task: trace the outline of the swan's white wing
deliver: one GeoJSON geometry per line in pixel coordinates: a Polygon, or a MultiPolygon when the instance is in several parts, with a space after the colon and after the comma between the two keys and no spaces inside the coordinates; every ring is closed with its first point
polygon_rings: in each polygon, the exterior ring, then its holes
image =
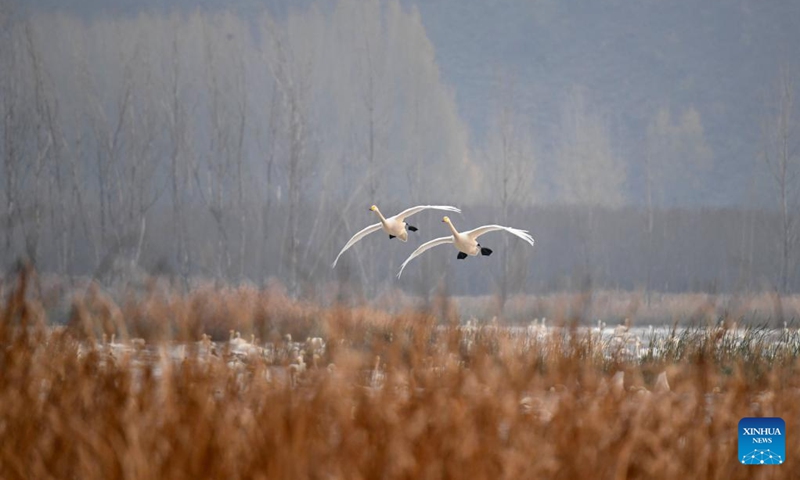
{"type": "Polygon", "coordinates": [[[461,213],[460,209],[456,207],[448,206],[424,205],[422,206],[417,206],[409,208],[405,210],[394,216],[395,219],[402,222],[406,218],[419,212],[423,210],[430,209],[434,209],[454,212],[461,213]]]}
{"type": "Polygon", "coordinates": [[[398,280],[399,279],[404,269],[409,262],[414,258],[425,252],[427,250],[436,246],[449,243],[453,243],[453,236],[448,236],[431,240],[419,246],[402,264],[400,270],[397,275],[398,280]]]}
{"type": "Polygon", "coordinates": [[[463,233],[474,240],[480,236],[488,232],[501,230],[512,234],[524,240],[532,246],[534,245],[534,240],[527,231],[514,228],[497,225],[486,225],[463,233]]]}
{"type": "Polygon", "coordinates": [[[376,223],[378,224],[371,225],[365,228],[357,233],[350,239],[339,253],[333,263],[332,267],[333,269],[336,265],[340,256],[353,245],[359,241],[366,236],[377,231],[381,229],[381,223],[376,223]]]}

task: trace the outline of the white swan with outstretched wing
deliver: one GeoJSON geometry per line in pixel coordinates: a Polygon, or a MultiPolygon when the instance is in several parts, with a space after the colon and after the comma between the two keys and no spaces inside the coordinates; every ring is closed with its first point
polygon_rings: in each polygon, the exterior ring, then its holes
{"type": "Polygon", "coordinates": [[[390,239],[397,238],[403,242],[407,242],[409,230],[414,232],[418,230],[416,227],[410,225],[405,221],[408,217],[427,209],[433,209],[461,213],[460,209],[452,206],[430,205],[422,205],[409,208],[391,217],[385,218],[376,205],[372,205],[369,210],[374,212],[379,216],[380,222],[369,226],[356,233],[345,245],[339,253],[333,263],[331,268],[335,267],[341,255],[359,241],[368,235],[382,229],[388,234],[390,239]]]}
{"type": "Polygon", "coordinates": [[[511,227],[507,227],[498,225],[487,225],[463,232],[458,232],[452,223],[449,217],[445,216],[442,221],[448,224],[453,234],[449,236],[434,239],[423,244],[419,247],[403,262],[397,275],[397,279],[401,277],[403,271],[409,262],[426,251],[436,246],[446,244],[452,244],[459,252],[457,259],[463,259],[469,256],[476,256],[480,254],[487,256],[491,255],[492,250],[482,246],[477,242],[477,238],[486,233],[494,231],[505,231],[522,239],[532,246],[534,245],[534,239],[527,231],[511,227]]]}

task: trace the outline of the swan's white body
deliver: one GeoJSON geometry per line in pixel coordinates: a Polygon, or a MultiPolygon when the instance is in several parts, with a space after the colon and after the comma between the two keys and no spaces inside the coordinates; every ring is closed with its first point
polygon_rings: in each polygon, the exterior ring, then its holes
{"type": "Polygon", "coordinates": [[[444,217],[443,222],[447,223],[453,233],[451,236],[437,238],[423,244],[414,251],[403,263],[396,277],[400,278],[405,267],[411,260],[433,247],[445,244],[451,244],[459,251],[467,255],[476,256],[481,253],[481,247],[476,239],[487,232],[502,230],[512,234],[524,240],[532,246],[534,245],[534,240],[527,231],[514,228],[497,225],[487,225],[463,232],[458,232],[448,217],[444,217]]]}
{"type": "Polygon", "coordinates": [[[381,229],[391,237],[395,237],[404,242],[406,242],[408,238],[407,224],[405,219],[423,210],[430,209],[435,209],[459,213],[462,211],[456,207],[448,206],[440,206],[428,205],[412,207],[405,210],[389,218],[384,217],[376,205],[374,205],[369,209],[374,212],[379,216],[380,222],[369,226],[358,232],[350,239],[339,253],[333,263],[332,268],[336,266],[339,258],[343,253],[364,237],[381,229]]]}

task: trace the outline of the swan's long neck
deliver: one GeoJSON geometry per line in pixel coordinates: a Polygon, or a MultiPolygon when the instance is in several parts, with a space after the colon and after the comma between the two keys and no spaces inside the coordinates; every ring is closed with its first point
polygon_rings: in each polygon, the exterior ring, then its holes
{"type": "Polygon", "coordinates": [[[457,236],[459,233],[453,225],[452,222],[448,221],[447,223],[454,236],[457,236]]]}
{"type": "Polygon", "coordinates": [[[375,211],[379,217],[382,223],[385,223],[386,221],[385,217],[382,214],[378,208],[376,206],[375,211]]]}

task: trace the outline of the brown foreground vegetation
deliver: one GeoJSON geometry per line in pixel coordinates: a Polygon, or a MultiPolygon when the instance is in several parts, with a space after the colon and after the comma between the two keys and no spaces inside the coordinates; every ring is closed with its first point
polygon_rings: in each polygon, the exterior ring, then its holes
{"type": "Polygon", "coordinates": [[[743,342],[731,343],[732,332],[724,327],[703,329],[668,343],[659,354],[635,360],[610,352],[588,332],[565,324],[536,336],[497,326],[478,328],[457,326],[458,315],[445,299],[429,310],[382,311],[366,307],[322,307],[291,300],[276,290],[246,288],[206,289],[183,295],[154,293],[115,301],[96,289],[75,300],[66,329],[47,325],[47,308],[27,293],[24,278],[7,294],[0,321],[0,478],[150,479],[155,478],[564,478],[714,478],[796,478],[800,460],[800,395],[797,331],[786,330],[777,342],[755,332],[745,332],[743,342]],[[743,466],[737,462],[737,422],[745,416],[780,416],[787,422],[787,462],[780,466],[743,466]],[[204,333],[225,337],[229,328],[258,338],[244,350],[227,341],[212,342],[204,333]]]}

